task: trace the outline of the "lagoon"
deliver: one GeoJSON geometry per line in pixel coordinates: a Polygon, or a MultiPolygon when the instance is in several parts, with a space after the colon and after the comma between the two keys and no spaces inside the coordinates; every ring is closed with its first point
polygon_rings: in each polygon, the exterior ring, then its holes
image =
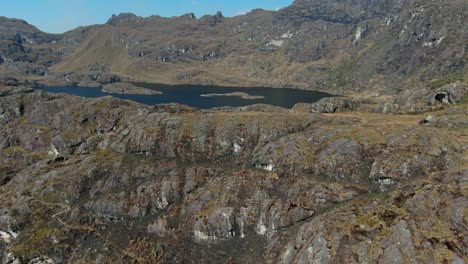
{"type": "Polygon", "coordinates": [[[148,105],[153,105],[165,103],[179,103],[202,109],[207,109],[226,106],[239,107],[255,104],[267,104],[287,108],[291,108],[297,103],[313,103],[325,97],[330,97],[334,95],[322,92],[302,90],[286,88],[248,87],[230,87],[210,86],[188,85],[172,85],[139,83],[134,84],[138,86],[163,92],[159,95],[114,94],[102,92],[101,88],[83,87],[43,87],[37,89],[55,93],[65,93],[90,98],[102,97],[111,95],[118,98],[131,100],[148,105]],[[244,94],[244,96],[235,96],[240,95],[244,94]]]}

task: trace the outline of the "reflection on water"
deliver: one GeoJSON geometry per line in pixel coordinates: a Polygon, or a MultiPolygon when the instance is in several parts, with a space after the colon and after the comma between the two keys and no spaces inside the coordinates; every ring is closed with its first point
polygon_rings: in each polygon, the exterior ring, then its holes
{"type": "Polygon", "coordinates": [[[288,108],[291,108],[295,104],[300,102],[307,103],[311,103],[325,97],[329,97],[334,95],[321,92],[282,88],[255,88],[233,87],[181,85],[173,86],[169,85],[138,83],[137,85],[143,87],[157,90],[163,93],[162,95],[130,95],[110,94],[101,92],[100,88],[74,87],[51,87],[39,88],[43,90],[56,93],[66,93],[91,98],[111,95],[118,98],[131,100],[148,105],[154,105],[164,103],[179,103],[202,109],[207,109],[215,107],[231,106],[236,107],[262,103],[288,108]],[[240,97],[228,96],[202,97],[201,95],[214,93],[219,94],[238,92],[240,91],[253,96],[264,96],[260,99],[244,99],[240,97]]]}

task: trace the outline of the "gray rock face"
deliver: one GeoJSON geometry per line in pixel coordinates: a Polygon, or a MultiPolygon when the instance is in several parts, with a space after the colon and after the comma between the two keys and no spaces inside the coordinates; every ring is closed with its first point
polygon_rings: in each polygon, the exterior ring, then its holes
{"type": "Polygon", "coordinates": [[[303,255],[300,259],[299,263],[329,263],[331,258],[330,254],[330,250],[327,247],[327,242],[324,237],[322,232],[320,230],[319,233],[315,235],[314,239],[312,240],[312,244],[307,249],[307,253],[303,255]]]}
{"type": "MultiPolygon", "coordinates": [[[[314,260],[318,263],[330,263],[348,261],[352,263],[403,263],[407,261],[413,263],[439,262],[443,257],[437,255],[438,249],[432,248],[430,240],[435,238],[440,239],[440,235],[436,235],[425,233],[433,228],[441,229],[437,232],[442,232],[450,236],[447,227],[437,226],[437,220],[429,220],[437,217],[432,214],[427,215],[424,221],[420,222],[413,219],[413,217],[421,217],[427,213],[437,211],[444,211],[438,202],[433,203],[430,209],[425,203],[439,194],[433,193],[435,185],[429,184],[424,186],[424,191],[412,197],[407,197],[407,202],[420,204],[417,210],[412,210],[412,205],[403,206],[412,220],[398,218],[392,211],[397,210],[394,203],[378,205],[375,201],[373,205],[358,209],[333,211],[302,226],[297,235],[282,251],[281,256],[282,263],[309,263],[314,260]],[[340,227],[340,221],[345,221],[355,227],[350,229],[340,227]],[[350,213],[354,210],[368,212],[362,215],[350,213]],[[426,254],[421,254],[420,247],[428,250],[426,254]]],[[[401,198],[412,192],[399,190],[391,194],[401,198]]],[[[450,262],[459,260],[460,253],[456,253],[446,259],[450,262]]],[[[457,188],[455,182],[451,187],[457,188]]],[[[461,195],[457,190],[455,196],[461,195]]],[[[447,208],[453,208],[451,203],[447,208]]]]}
{"type": "Polygon", "coordinates": [[[414,258],[415,248],[412,242],[413,238],[406,221],[402,220],[393,227],[392,234],[387,240],[388,241],[383,241],[382,245],[386,247],[386,248],[381,259],[380,258],[380,263],[402,263],[408,261],[415,263],[418,261],[414,258]]]}
{"type": "Polygon", "coordinates": [[[357,142],[353,140],[340,139],[330,144],[324,151],[319,154],[314,170],[317,175],[325,175],[336,180],[353,180],[351,179],[357,180],[366,170],[368,166],[365,161],[364,151],[362,146],[357,142]]]}
{"type": "Polygon", "coordinates": [[[236,225],[233,212],[235,210],[232,208],[223,208],[219,209],[215,209],[207,218],[201,218],[196,221],[194,225],[194,237],[195,241],[202,242],[214,242],[219,239],[227,239],[236,236],[235,225],[236,225]]]}
{"type": "Polygon", "coordinates": [[[119,217],[123,215],[124,204],[123,201],[113,201],[110,197],[107,199],[104,198],[91,203],[85,204],[85,208],[93,211],[98,215],[102,217],[110,216],[113,217],[119,217]]]}

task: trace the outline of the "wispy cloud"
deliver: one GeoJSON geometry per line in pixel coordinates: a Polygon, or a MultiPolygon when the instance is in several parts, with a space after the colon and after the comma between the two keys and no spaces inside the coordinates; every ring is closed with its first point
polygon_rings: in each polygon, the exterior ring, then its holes
{"type": "Polygon", "coordinates": [[[235,11],[233,14],[233,16],[236,16],[243,15],[247,14],[250,10],[246,9],[240,9],[242,10],[235,11]]]}

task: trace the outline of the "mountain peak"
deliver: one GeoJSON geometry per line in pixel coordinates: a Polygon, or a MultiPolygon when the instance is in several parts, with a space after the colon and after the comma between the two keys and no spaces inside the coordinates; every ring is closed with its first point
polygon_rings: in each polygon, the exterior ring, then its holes
{"type": "Polygon", "coordinates": [[[141,19],[141,17],[134,15],[136,14],[130,13],[121,13],[117,15],[113,14],[111,18],[107,21],[107,24],[114,25],[114,26],[117,25],[130,24],[135,22],[141,19]]]}
{"type": "Polygon", "coordinates": [[[224,17],[221,11],[217,11],[217,14],[216,12],[215,17],[222,18],[224,17]]]}

